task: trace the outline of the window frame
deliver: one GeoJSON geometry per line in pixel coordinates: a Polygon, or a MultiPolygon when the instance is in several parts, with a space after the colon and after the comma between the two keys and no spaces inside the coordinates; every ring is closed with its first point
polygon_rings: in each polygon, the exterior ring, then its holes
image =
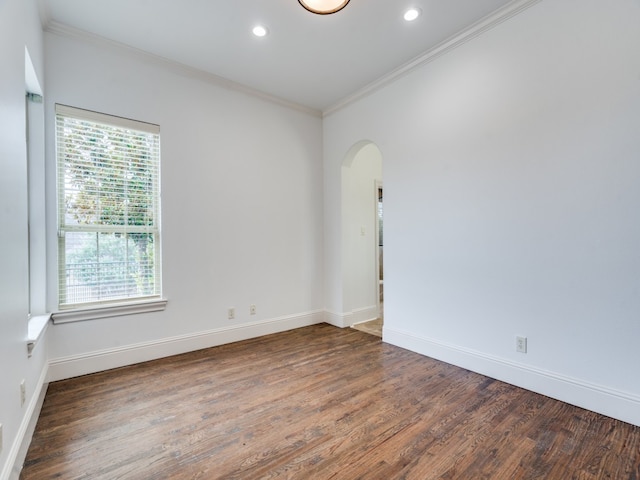
{"type": "Polygon", "coordinates": [[[58,256],[57,267],[57,285],[58,289],[57,300],[58,312],[53,315],[54,323],[100,318],[153,311],[163,310],[167,302],[162,297],[161,238],[161,212],[160,168],[161,164],[160,145],[160,126],[153,124],[64,105],[55,104],[55,128],[56,166],[57,170],[56,184],[58,207],[56,212],[58,256]],[[153,146],[150,150],[153,165],[151,193],[152,197],[152,224],[142,227],[132,226],[125,222],[114,225],[105,224],[98,220],[93,223],[69,225],[64,219],[68,212],[65,201],[67,190],[65,186],[65,145],[61,145],[59,130],[63,117],[84,122],[89,122],[97,126],[102,125],[122,130],[122,135],[127,135],[126,130],[153,135],[153,146]],[[69,302],[67,296],[66,234],[73,232],[95,233],[98,237],[101,233],[115,233],[126,238],[132,233],[143,232],[153,237],[153,267],[153,290],[152,294],[127,295],[110,298],[104,296],[87,301],[69,302]]]}

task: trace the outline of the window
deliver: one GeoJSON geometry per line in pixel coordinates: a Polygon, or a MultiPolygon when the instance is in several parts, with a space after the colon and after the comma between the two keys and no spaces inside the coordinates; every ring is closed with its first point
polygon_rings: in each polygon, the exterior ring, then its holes
{"type": "Polygon", "coordinates": [[[44,226],[46,222],[45,185],[45,161],[44,146],[45,142],[44,117],[44,107],[41,87],[27,48],[25,45],[25,126],[27,189],[27,225],[28,231],[27,244],[29,311],[29,316],[37,316],[46,314],[46,239],[44,226]]]}
{"type": "Polygon", "coordinates": [[[161,293],[160,246],[160,191],[159,187],[160,143],[158,126],[56,104],[56,135],[58,186],[59,308],[65,309],[159,298],[161,293]]]}

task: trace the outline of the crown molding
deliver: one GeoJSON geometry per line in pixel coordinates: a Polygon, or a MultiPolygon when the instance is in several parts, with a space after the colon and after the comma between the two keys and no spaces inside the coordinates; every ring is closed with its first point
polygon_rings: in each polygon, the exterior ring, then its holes
{"type": "Polygon", "coordinates": [[[323,110],[323,117],[326,117],[377,91],[413,71],[460,46],[543,0],[514,0],[508,4],[500,8],[435,46],[394,70],[365,86],[331,106],[323,110]]]}
{"type": "Polygon", "coordinates": [[[118,50],[132,55],[145,62],[165,68],[175,73],[191,78],[197,79],[210,84],[257,98],[287,108],[294,110],[316,117],[322,117],[321,111],[265,93],[221,76],[162,57],[131,46],[54,21],[49,18],[46,4],[43,0],[39,0],[43,6],[40,10],[41,19],[43,23],[43,30],[48,33],[92,43],[99,46],[118,50]]]}
{"type": "Polygon", "coordinates": [[[40,19],[41,25],[43,30],[45,30],[48,24],[51,23],[51,17],[49,8],[46,0],[37,0],[37,7],[40,19]]]}
{"type": "Polygon", "coordinates": [[[75,38],[102,46],[117,49],[133,55],[146,62],[161,66],[175,73],[200,80],[213,85],[241,93],[281,106],[317,117],[326,117],[377,91],[413,71],[458,47],[543,0],[514,0],[425,52],[332,105],[322,111],[277,97],[209,72],[144,51],[52,20],[45,0],[38,0],[40,16],[44,31],[61,36],[75,38]]]}

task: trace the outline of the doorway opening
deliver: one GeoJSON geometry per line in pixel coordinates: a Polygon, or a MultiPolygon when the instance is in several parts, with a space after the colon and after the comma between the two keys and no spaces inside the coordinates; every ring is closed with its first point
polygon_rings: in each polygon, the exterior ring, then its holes
{"type": "Polygon", "coordinates": [[[377,182],[376,186],[377,206],[376,218],[377,222],[377,241],[378,251],[377,255],[378,301],[378,310],[379,314],[378,318],[382,323],[384,319],[384,276],[383,259],[384,257],[383,250],[383,189],[382,184],[377,182]]]}
{"type": "Polygon", "coordinates": [[[382,155],[375,143],[364,141],[353,145],[342,164],[342,250],[343,272],[343,302],[345,325],[382,337],[382,310],[384,303],[383,296],[382,234],[381,210],[382,194],[382,155]]]}
{"type": "Polygon", "coordinates": [[[376,251],[376,279],[377,307],[378,315],[376,319],[366,321],[354,324],[353,328],[382,338],[382,329],[384,322],[384,294],[383,241],[384,237],[383,232],[383,190],[382,183],[376,179],[375,186],[375,202],[376,233],[375,237],[376,251]]]}

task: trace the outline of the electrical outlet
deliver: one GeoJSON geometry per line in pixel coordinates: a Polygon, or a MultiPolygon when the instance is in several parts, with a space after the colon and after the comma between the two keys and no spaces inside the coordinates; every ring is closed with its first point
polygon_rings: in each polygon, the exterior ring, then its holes
{"type": "Polygon", "coordinates": [[[25,380],[23,379],[20,384],[20,405],[23,406],[26,400],[26,391],[25,380]]]}
{"type": "Polygon", "coordinates": [[[527,353],[527,339],[526,337],[516,336],[516,351],[520,353],[527,353]]]}
{"type": "Polygon", "coordinates": [[[228,319],[231,320],[235,319],[235,309],[234,307],[230,307],[228,310],[228,319]]]}
{"type": "Polygon", "coordinates": [[[256,306],[254,305],[250,305],[250,315],[255,315],[256,313],[256,306]]]}

